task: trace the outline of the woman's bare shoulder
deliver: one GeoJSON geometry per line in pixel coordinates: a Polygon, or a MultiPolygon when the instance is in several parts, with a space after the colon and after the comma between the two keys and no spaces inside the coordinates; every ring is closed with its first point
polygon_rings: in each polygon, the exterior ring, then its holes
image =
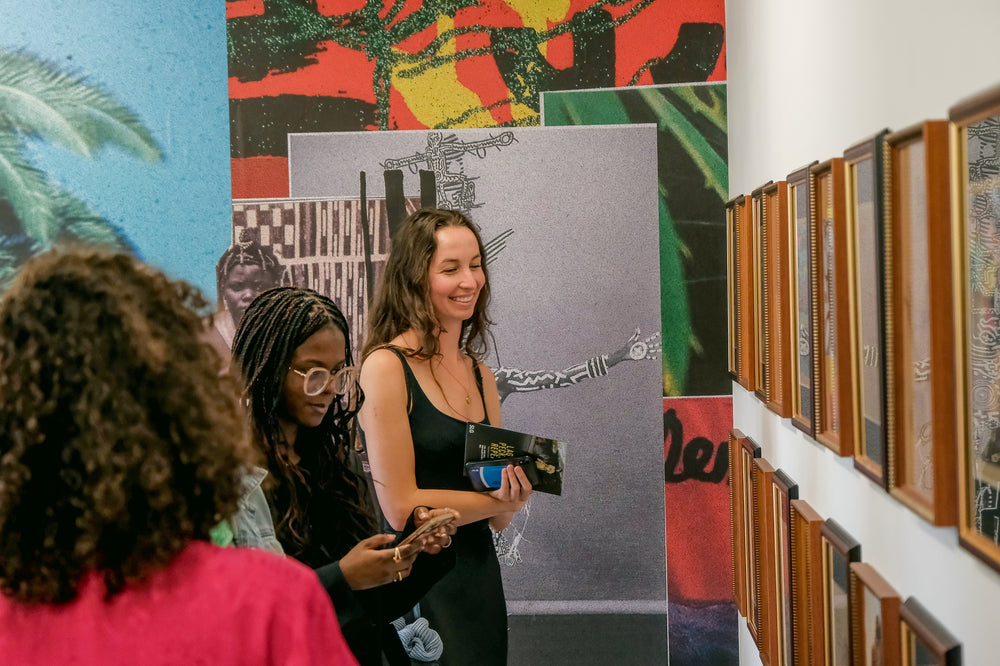
{"type": "Polygon", "coordinates": [[[387,345],[376,349],[369,353],[365,358],[361,366],[361,372],[362,376],[369,375],[384,375],[385,373],[398,372],[402,372],[401,360],[395,352],[393,347],[387,345]]]}
{"type": "Polygon", "coordinates": [[[492,385],[496,388],[496,379],[493,373],[493,371],[483,360],[473,359],[473,361],[478,369],[483,379],[485,385],[492,385]]]}

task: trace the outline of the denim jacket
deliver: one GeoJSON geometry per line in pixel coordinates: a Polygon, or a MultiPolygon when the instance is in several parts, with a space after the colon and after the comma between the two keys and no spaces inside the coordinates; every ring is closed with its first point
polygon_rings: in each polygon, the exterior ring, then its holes
{"type": "Polygon", "coordinates": [[[268,473],[264,468],[254,467],[242,480],[243,493],[238,503],[238,510],[230,520],[234,536],[233,543],[239,547],[251,547],[270,551],[284,555],[283,549],[276,537],[271,513],[261,485],[268,473]]]}

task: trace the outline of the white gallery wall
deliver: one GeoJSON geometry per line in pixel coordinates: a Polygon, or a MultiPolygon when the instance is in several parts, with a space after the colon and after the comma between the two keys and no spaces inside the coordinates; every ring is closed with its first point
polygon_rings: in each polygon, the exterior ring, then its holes
{"type": "MultiPolygon", "coordinates": [[[[841,156],[845,149],[883,129],[899,130],[924,120],[946,118],[949,108],[962,99],[1000,83],[1000,0],[839,0],[830,3],[811,0],[728,0],[726,6],[728,75],[730,195],[747,194],[769,180],[782,180],[792,171],[812,161],[841,156]]],[[[767,410],[755,396],[733,383],[734,425],[763,446],[763,456],[777,468],[784,469],[799,485],[800,495],[825,518],[834,518],[862,544],[862,560],[874,566],[903,597],[916,596],[963,644],[963,664],[977,666],[999,663],[1000,575],[957,544],[957,528],[934,528],[853,468],[852,458],[840,458],[767,410]]],[[[739,617],[742,666],[761,663],[743,619],[739,617]]]]}

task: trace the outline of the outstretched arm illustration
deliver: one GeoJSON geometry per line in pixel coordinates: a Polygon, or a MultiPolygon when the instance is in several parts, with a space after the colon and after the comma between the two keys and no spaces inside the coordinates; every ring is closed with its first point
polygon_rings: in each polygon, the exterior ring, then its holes
{"type": "Polygon", "coordinates": [[[636,361],[658,359],[661,351],[660,332],[658,331],[642,339],[640,329],[636,328],[633,334],[624,345],[609,355],[605,354],[593,357],[583,362],[560,371],[538,370],[523,370],[505,367],[493,369],[497,382],[501,402],[513,392],[524,392],[575,385],[586,379],[605,376],[610,368],[626,360],[636,361]]]}

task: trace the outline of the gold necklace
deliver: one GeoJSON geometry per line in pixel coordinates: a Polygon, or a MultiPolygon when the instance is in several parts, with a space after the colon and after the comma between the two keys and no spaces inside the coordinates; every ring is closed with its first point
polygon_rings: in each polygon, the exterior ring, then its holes
{"type": "MultiPolygon", "coordinates": [[[[455,376],[444,364],[443,357],[438,366],[446,370],[446,371],[460,386],[465,392],[465,402],[467,406],[471,404],[471,395],[469,390],[466,385],[455,376]]],[[[446,402],[448,397],[445,394],[446,402]]],[[[463,365],[464,367],[464,360],[463,365]]]]}

